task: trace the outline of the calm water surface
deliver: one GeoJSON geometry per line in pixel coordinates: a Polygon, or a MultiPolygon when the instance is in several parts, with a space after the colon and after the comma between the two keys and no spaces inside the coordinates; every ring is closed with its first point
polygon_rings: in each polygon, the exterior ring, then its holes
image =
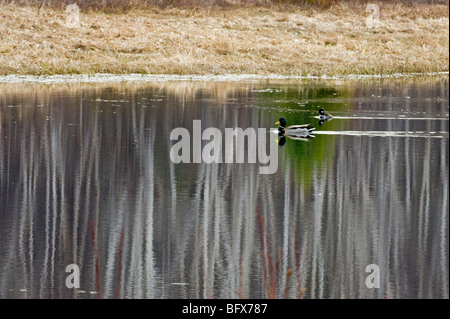
{"type": "Polygon", "coordinates": [[[400,298],[449,298],[448,166],[449,158],[449,85],[447,77],[425,79],[394,79],[378,81],[313,82],[299,81],[271,82],[165,82],[141,84],[68,84],[62,85],[0,84],[0,298],[400,298]],[[316,137],[304,140],[287,139],[284,146],[276,145],[278,168],[275,174],[260,174],[261,163],[172,163],[169,151],[177,141],[170,140],[171,130],[181,127],[193,132],[193,120],[201,120],[202,128],[267,128],[267,142],[277,143],[278,137],[272,131],[280,116],[287,118],[289,124],[310,123],[316,127],[316,137]],[[367,288],[376,273],[366,272],[367,265],[377,265],[380,288],[367,288]],[[315,117],[321,106],[335,117],[321,124],[315,117]],[[66,267],[73,264],[79,267],[79,288],[67,288],[76,273],[66,267]]]}

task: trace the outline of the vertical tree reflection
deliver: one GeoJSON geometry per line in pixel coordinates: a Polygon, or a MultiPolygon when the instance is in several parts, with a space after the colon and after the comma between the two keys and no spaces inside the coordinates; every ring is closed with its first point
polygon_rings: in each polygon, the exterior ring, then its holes
{"type": "MultiPolygon", "coordinates": [[[[85,85],[62,87],[1,87],[0,92],[0,293],[1,298],[388,298],[448,298],[448,136],[440,139],[405,137],[321,136],[308,143],[289,141],[279,152],[279,171],[273,175],[259,175],[259,164],[173,164],[170,160],[170,131],[177,126],[191,130],[193,119],[201,119],[203,128],[248,127],[272,127],[280,110],[264,106],[272,97],[256,90],[269,84],[167,82],[149,85],[85,85]],[[373,263],[381,267],[381,289],[367,289],[365,267],[373,263]],[[69,263],[80,266],[81,285],[79,289],[67,289],[65,268],[69,263]]],[[[380,89],[397,93],[406,92],[413,97],[401,107],[412,113],[418,112],[422,101],[432,101],[437,92],[442,100],[440,113],[448,112],[448,80],[432,80],[426,85],[406,81],[394,84],[364,83],[350,89],[348,108],[365,110],[356,100],[380,89]]],[[[391,121],[385,122],[387,129],[448,131],[448,121],[391,121]]],[[[295,93],[281,98],[295,100],[305,95],[311,97],[317,86],[291,84],[286,86],[295,93]]],[[[378,110],[397,107],[395,97],[366,106],[378,110]]],[[[379,130],[377,121],[364,129],[379,130]]],[[[423,106],[435,111],[436,103],[423,106]]]]}

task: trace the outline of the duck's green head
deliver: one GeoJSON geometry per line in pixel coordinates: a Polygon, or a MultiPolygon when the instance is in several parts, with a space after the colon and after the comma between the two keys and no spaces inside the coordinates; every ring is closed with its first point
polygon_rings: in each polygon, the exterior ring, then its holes
{"type": "Polygon", "coordinates": [[[323,108],[320,108],[319,111],[319,115],[320,115],[324,116],[325,114],[325,112],[323,108]]]}
{"type": "Polygon", "coordinates": [[[277,124],[281,125],[279,126],[284,128],[285,127],[286,127],[287,122],[285,118],[284,119],[283,117],[279,119],[278,122],[274,123],[277,124]]]}

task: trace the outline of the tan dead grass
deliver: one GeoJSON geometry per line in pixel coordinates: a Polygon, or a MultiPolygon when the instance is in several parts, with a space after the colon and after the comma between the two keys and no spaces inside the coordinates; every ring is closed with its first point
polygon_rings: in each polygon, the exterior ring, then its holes
{"type": "Polygon", "coordinates": [[[368,28],[366,24],[367,13],[364,6],[335,5],[327,9],[303,8],[292,6],[266,7],[244,6],[221,10],[170,8],[165,9],[133,10],[120,14],[111,14],[96,11],[80,12],[80,26],[71,28],[66,24],[67,12],[49,7],[38,10],[34,7],[6,4],[0,5],[0,74],[12,74],[123,73],[176,74],[254,74],[315,75],[376,74],[449,71],[449,30],[448,5],[408,5],[379,3],[380,11],[380,22],[378,27],[368,28]]]}

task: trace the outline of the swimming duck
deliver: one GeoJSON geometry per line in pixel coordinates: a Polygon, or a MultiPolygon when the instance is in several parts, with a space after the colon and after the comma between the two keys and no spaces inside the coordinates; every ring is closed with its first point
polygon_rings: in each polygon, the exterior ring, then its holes
{"type": "Polygon", "coordinates": [[[309,124],[298,125],[294,125],[286,127],[287,122],[285,118],[280,118],[278,122],[274,123],[280,125],[278,129],[280,135],[286,135],[292,137],[310,137],[308,136],[314,137],[311,132],[316,129],[309,124]]]}
{"type": "Polygon", "coordinates": [[[319,111],[319,119],[324,120],[328,120],[332,119],[332,115],[328,113],[327,114],[323,108],[320,108],[319,111]]]}
{"type": "Polygon", "coordinates": [[[333,118],[331,114],[324,112],[326,111],[322,108],[320,108],[319,111],[319,117],[318,115],[319,121],[319,125],[323,125],[325,121],[331,120],[333,118]]]}

